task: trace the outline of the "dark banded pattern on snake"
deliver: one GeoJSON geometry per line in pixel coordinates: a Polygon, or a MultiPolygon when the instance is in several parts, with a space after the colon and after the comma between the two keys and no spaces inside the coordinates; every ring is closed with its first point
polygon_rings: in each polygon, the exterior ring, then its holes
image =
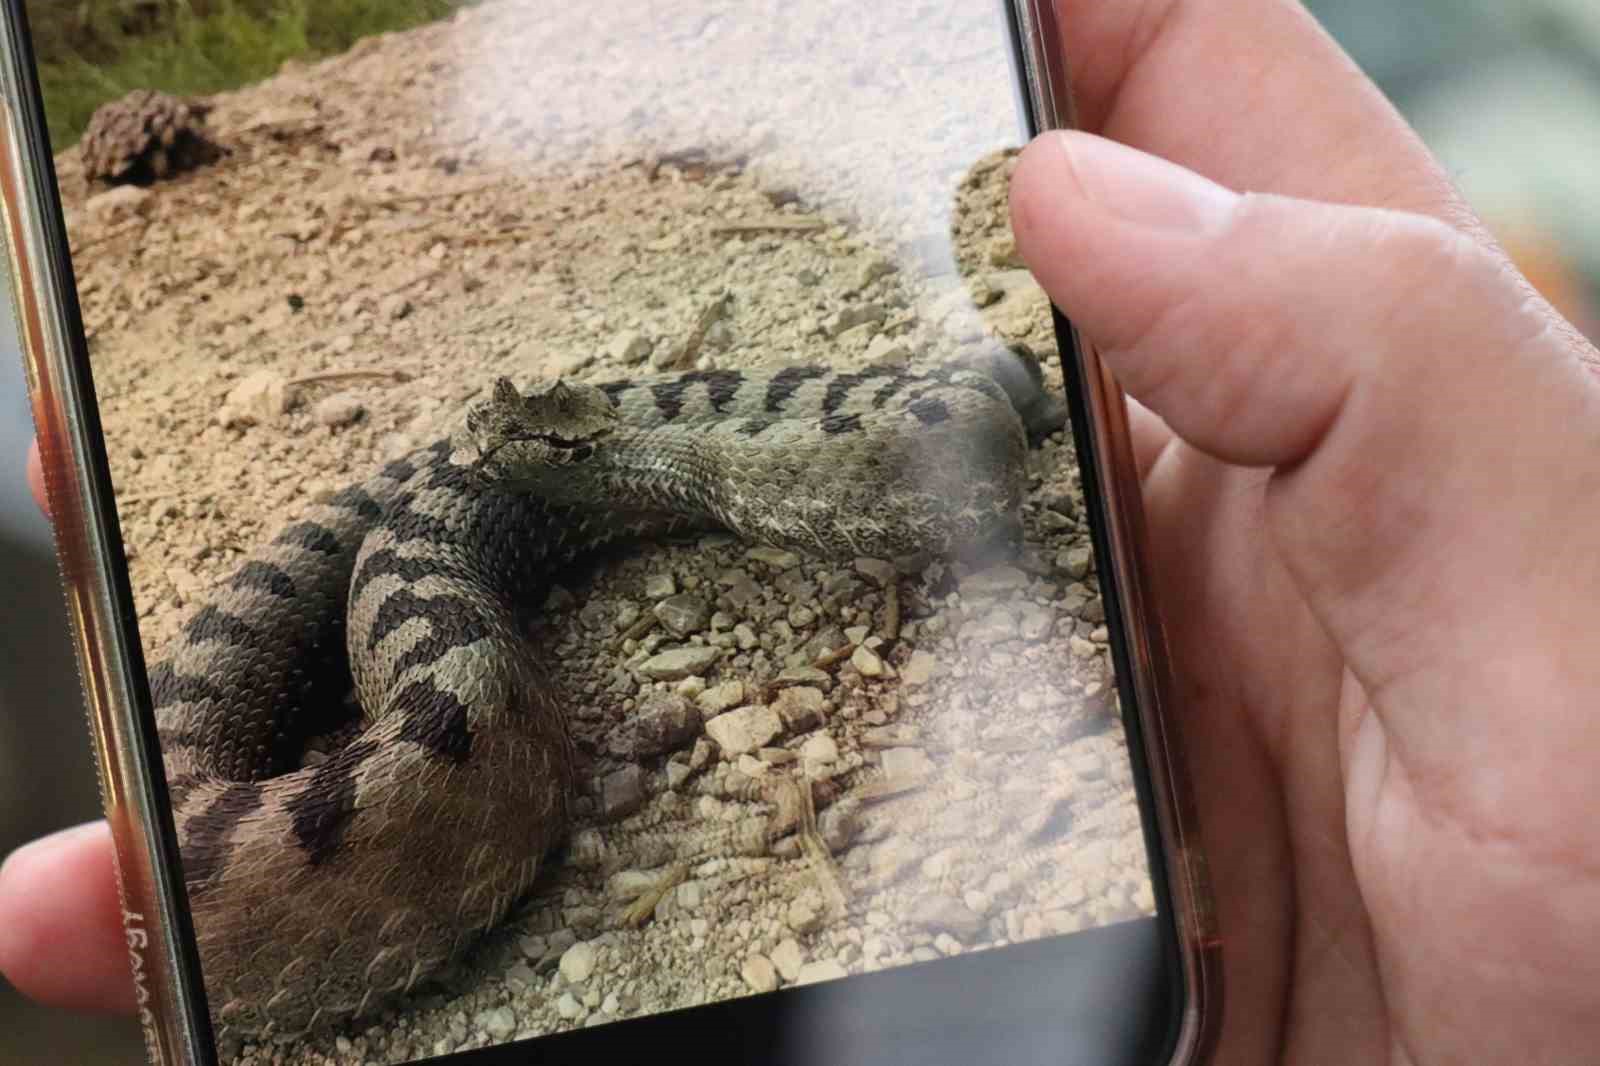
{"type": "MultiPolygon", "coordinates": [[[[485,443],[483,423],[386,466],[371,479],[319,502],[251,556],[190,619],[150,677],[210,1006],[221,1038],[284,1036],[370,1013],[453,959],[528,890],[546,853],[566,836],[575,763],[560,704],[517,620],[572,558],[615,540],[655,537],[682,527],[722,526],[749,540],[839,557],[954,553],[1015,534],[1024,485],[1025,431],[1060,425],[1060,408],[1041,394],[1037,368],[1005,363],[994,377],[957,366],[916,373],[887,368],[843,373],[802,366],[770,372],[709,371],[578,389],[616,421],[592,441],[537,427],[485,443]],[[341,722],[352,682],[362,711],[355,737],[316,765],[298,765],[307,740],[341,722]],[[526,446],[553,454],[553,466],[528,459],[526,446]]],[[[522,398],[500,390],[479,412],[522,398]]]]}

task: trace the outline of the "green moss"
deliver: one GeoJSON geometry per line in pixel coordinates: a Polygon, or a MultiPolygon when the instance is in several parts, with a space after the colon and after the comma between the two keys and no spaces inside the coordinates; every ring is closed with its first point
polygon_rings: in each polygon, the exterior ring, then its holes
{"type": "Polygon", "coordinates": [[[209,94],[252,83],[275,73],[286,59],[319,57],[343,51],[364,36],[415,26],[446,16],[468,0],[77,0],[32,0],[28,5],[52,145],[58,150],[75,143],[97,106],[139,87],[185,95],[209,94]]]}

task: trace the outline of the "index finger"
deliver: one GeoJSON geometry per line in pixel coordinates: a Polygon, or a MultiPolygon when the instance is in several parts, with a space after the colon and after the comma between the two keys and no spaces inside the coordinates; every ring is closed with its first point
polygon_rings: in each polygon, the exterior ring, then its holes
{"type": "Polygon", "coordinates": [[[1082,128],[1177,162],[1234,189],[1407,210],[1433,216],[1487,240],[1485,232],[1437,162],[1388,100],[1300,4],[1289,0],[1053,0],[1082,128]]]}

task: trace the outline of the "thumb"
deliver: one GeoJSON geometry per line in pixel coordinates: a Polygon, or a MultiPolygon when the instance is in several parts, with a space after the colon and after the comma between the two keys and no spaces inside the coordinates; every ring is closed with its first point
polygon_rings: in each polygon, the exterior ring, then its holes
{"type": "MultiPolygon", "coordinates": [[[[1182,168],[1085,133],[1054,133],[1039,138],[1020,159],[1012,184],[1012,216],[1019,249],[1049,295],[1095,346],[1124,387],[1195,447],[1231,464],[1274,468],[1265,496],[1265,532],[1381,713],[1381,694],[1433,705],[1456,684],[1507,663],[1506,633],[1517,633],[1552,662],[1586,630],[1573,622],[1595,613],[1600,571],[1586,542],[1600,517],[1600,405],[1582,341],[1493,252],[1440,222],[1408,213],[1233,192],[1182,168]]],[[[1474,708],[1456,701],[1451,720],[1409,715],[1390,738],[1447,761],[1462,757],[1461,722],[1474,708]]],[[[1481,744],[1504,736],[1482,722],[1481,744]]],[[[1572,647],[1577,663],[1595,658],[1572,647]]]]}

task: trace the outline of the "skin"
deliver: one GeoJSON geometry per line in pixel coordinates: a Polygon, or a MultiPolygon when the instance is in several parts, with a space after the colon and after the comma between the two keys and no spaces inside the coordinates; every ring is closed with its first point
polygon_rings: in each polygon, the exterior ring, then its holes
{"type": "MultiPolygon", "coordinates": [[[[1600,521],[1600,357],[1518,276],[1400,117],[1308,16],[1288,0],[1062,0],[1057,5],[1085,133],[1046,135],[1024,152],[1012,185],[1018,250],[1132,393],[1152,566],[1179,681],[1172,713],[1185,738],[1224,939],[1225,1005],[1219,1063],[1575,1063],[1600,1043],[1600,831],[1600,782],[1591,753],[1600,749],[1600,559],[1591,534],[1600,521]]],[[[0,868],[0,971],[41,1002],[119,1010],[128,1005],[119,931],[94,902],[110,891],[109,837],[90,826],[28,846],[0,868]]]]}

